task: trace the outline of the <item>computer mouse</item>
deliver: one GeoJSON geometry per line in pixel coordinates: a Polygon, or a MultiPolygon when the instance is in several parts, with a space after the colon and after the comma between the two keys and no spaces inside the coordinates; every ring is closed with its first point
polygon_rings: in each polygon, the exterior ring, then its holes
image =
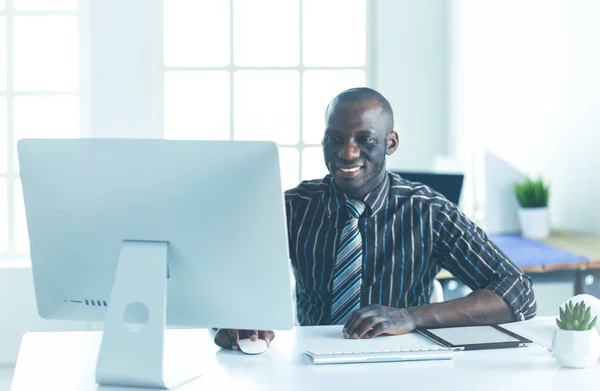
{"type": "Polygon", "coordinates": [[[249,338],[239,339],[239,347],[241,351],[247,354],[261,354],[267,350],[267,345],[266,341],[262,339],[258,339],[255,341],[253,341],[249,338]]]}

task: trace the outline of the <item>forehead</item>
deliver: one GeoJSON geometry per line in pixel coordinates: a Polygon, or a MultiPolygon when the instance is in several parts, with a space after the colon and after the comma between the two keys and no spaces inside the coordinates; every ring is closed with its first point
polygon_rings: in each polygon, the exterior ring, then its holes
{"type": "Polygon", "coordinates": [[[366,102],[343,102],[333,105],[328,112],[326,118],[326,122],[327,128],[333,130],[346,131],[364,129],[370,129],[379,132],[387,132],[387,115],[377,101],[368,101],[366,102]]]}

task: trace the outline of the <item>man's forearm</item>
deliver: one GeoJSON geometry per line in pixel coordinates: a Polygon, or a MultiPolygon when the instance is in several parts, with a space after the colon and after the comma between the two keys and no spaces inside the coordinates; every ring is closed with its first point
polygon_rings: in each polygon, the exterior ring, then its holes
{"type": "Polygon", "coordinates": [[[416,328],[426,328],[460,326],[507,323],[515,320],[514,315],[507,303],[501,298],[492,292],[486,289],[480,289],[472,292],[468,295],[462,298],[445,302],[431,304],[415,307],[410,307],[406,309],[412,318],[416,328]]]}

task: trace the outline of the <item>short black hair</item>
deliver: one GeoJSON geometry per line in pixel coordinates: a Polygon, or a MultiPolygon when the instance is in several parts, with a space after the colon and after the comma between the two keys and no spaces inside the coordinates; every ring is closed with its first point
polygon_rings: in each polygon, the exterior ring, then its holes
{"type": "Polygon", "coordinates": [[[392,108],[389,102],[382,94],[375,90],[367,87],[358,87],[345,90],[332,99],[325,112],[326,118],[329,113],[331,107],[338,104],[345,103],[362,103],[374,100],[380,105],[384,112],[389,116],[390,122],[390,131],[392,131],[394,127],[394,117],[392,108]]]}

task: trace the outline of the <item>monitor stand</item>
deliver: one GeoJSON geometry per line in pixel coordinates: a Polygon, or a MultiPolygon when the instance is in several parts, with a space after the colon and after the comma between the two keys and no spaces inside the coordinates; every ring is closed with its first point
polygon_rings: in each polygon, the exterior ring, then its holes
{"type": "Polygon", "coordinates": [[[181,385],[199,376],[199,363],[188,356],[185,341],[170,340],[166,332],[167,276],[167,260],[168,242],[124,241],[121,250],[117,266],[96,368],[96,382],[101,385],[140,387],[170,389],[181,385]],[[136,326],[135,330],[126,321],[128,317],[134,317],[136,326]],[[177,342],[181,346],[172,346],[177,342]]]}

